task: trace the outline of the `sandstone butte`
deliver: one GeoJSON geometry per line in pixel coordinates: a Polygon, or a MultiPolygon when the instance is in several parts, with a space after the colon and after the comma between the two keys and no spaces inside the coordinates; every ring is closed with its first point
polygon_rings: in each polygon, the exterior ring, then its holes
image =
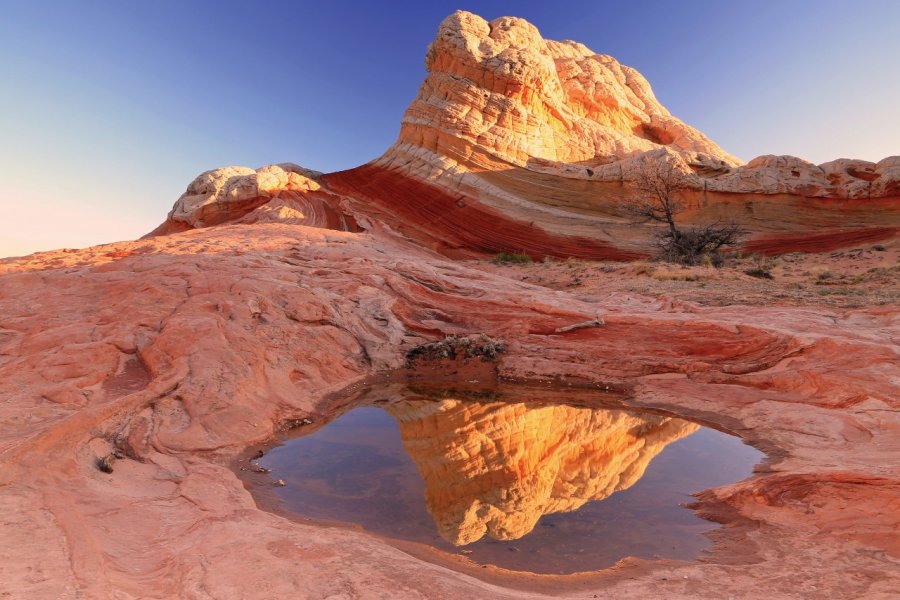
{"type": "Polygon", "coordinates": [[[538,285],[473,259],[501,251],[622,261],[646,256],[648,228],[631,225],[620,207],[632,197],[636,160],[673,159],[691,188],[684,193],[689,223],[719,216],[739,219],[753,232],[746,249],[762,253],[827,252],[878,241],[895,256],[900,213],[900,156],[873,163],[843,159],[817,166],[797,158],[764,156],[743,164],[661,107],[641,74],[577,43],[544,41],[534,26],[518,18],[486,20],[459,11],[444,20],[426,56],[428,76],[403,120],[398,141],[378,159],[350,171],[321,174],[291,164],[210,170],[191,183],[163,224],[144,239],[83,249],[47,252],[0,262],[0,598],[584,598],[895,598],[900,585],[900,373],[897,302],[851,308],[771,302],[711,306],[658,294],[602,290],[615,281],[598,279],[593,294],[538,285]],[[733,431],[769,454],[750,479],[699,494],[695,510],[720,523],[712,553],[695,562],[625,558],[611,570],[562,578],[520,575],[424,559],[357,529],[324,527],[259,509],[230,466],[238,455],[267,441],[290,419],[323,421],[333,394],[376,377],[428,377],[463,366],[419,361],[407,369],[406,352],[425,342],[478,332],[503,341],[508,349],[479,377],[611,385],[627,391],[631,404],[665,410],[733,431]],[[96,460],[116,450],[122,454],[110,475],[97,469],[96,460]],[[565,329],[601,315],[604,327],[565,329]]]}

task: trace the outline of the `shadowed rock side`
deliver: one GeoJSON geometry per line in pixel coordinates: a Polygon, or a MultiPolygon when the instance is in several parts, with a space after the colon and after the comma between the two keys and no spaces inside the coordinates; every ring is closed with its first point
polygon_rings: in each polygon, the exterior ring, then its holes
{"type": "Polygon", "coordinates": [[[562,405],[539,406],[498,402],[484,404],[447,399],[438,403],[431,401],[403,401],[385,408],[398,421],[404,445],[423,475],[427,505],[442,538],[455,545],[471,544],[486,535],[499,540],[515,540],[531,532],[542,515],[576,510],[591,500],[600,500],[639,481],[650,461],[670,443],[698,430],[698,425],[679,419],[639,415],[617,410],[578,408],[562,405]]]}
{"type": "Polygon", "coordinates": [[[521,252],[538,259],[548,256],[590,259],[629,260],[647,256],[646,249],[627,249],[601,238],[597,229],[590,221],[581,226],[573,223],[567,232],[549,230],[538,214],[530,221],[511,216],[508,211],[489,206],[462,192],[453,193],[442,187],[428,183],[399,171],[370,164],[352,170],[326,175],[322,179],[333,190],[342,195],[355,214],[366,213],[367,219],[452,258],[469,258],[502,252],[521,252]]]}

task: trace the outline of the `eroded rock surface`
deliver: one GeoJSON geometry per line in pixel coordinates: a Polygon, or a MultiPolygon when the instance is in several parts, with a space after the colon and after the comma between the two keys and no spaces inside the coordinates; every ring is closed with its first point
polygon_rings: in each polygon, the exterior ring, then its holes
{"type": "Polygon", "coordinates": [[[666,145],[681,153],[697,154],[733,167],[741,163],[699,132],[671,115],[656,99],[648,82],[640,73],[606,55],[599,55],[578,42],[544,40],[535,26],[521,18],[502,17],[489,22],[474,14],[458,11],[443,21],[426,55],[427,78],[404,118],[394,160],[401,158],[401,150],[409,150],[409,156],[420,156],[423,150],[445,155],[452,150],[464,151],[466,143],[521,167],[534,159],[568,163],[620,158],[666,145]]]}
{"type": "Polygon", "coordinates": [[[386,234],[340,232],[300,225],[248,224],[213,227],[129,243],[39,254],[0,262],[0,502],[0,589],[18,598],[147,596],[268,598],[292,595],[370,597],[383,591],[393,597],[542,597],[541,589],[566,596],[565,580],[528,579],[533,593],[506,589],[415,559],[362,532],[320,528],[259,511],[225,462],[246,446],[268,439],[283,421],[319,411],[325,394],[377,372],[404,367],[409,349],[442,336],[484,333],[508,345],[494,365],[503,378],[572,377],[633,388],[635,403],[663,407],[730,427],[774,454],[775,461],[752,479],[705,494],[699,509],[726,523],[714,554],[694,565],[628,560],[612,575],[574,589],[645,599],[648,589],[674,598],[781,596],[801,598],[825,590],[831,598],[888,597],[900,584],[897,499],[899,491],[897,314],[894,306],[844,310],[795,307],[710,307],[622,293],[580,298],[449,261],[386,234]],[[117,449],[123,454],[110,475],[99,471],[95,461],[117,449]],[[558,329],[599,317],[605,326],[557,333],[558,329]]]}
{"type": "Polygon", "coordinates": [[[290,163],[263,166],[256,170],[239,166],[225,167],[204,172],[190,183],[186,191],[176,202],[164,223],[148,235],[163,235],[189,229],[206,227],[228,222],[256,223],[261,222],[280,222],[349,231],[358,231],[355,221],[340,210],[339,202],[324,192],[320,183],[321,173],[290,163]]]}

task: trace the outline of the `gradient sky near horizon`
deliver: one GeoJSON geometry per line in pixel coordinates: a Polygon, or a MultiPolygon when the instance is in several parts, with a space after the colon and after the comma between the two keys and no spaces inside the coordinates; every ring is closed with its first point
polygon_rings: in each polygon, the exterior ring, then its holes
{"type": "Polygon", "coordinates": [[[402,115],[425,75],[423,55],[441,20],[456,9],[469,10],[489,19],[508,14],[527,18],[549,39],[574,39],[639,70],[648,78],[659,100],[675,114],[745,161],[761,154],[792,154],[817,163],[844,156],[875,161],[900,152],[900,0],[802,0],[735,2],[724,0],[662,1],[421,1],[348,2],[336,0],[251,2],[3,0],[0,11],[0,257],[137,238],[158,225],[189,182],[202,171],[226,165],[258,166],[288,160],[323,172],[351,168],[378,156],[395,140],[402,115]]]}

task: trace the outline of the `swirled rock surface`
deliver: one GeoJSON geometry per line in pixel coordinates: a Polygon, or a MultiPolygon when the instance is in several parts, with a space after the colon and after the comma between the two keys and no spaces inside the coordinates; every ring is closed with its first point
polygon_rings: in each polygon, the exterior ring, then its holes
{"type": "MultiPolygon", "coordinates": [[[[822,592],[833,598],[888,598],[900,585],[898,539],[900,383],[896,306],[844,309],[780,306],[705,307],[665,297],[557,291],[445,258],[384,233],[354,233],[277,222],[209,227],[146,240],[0,260],[0,590],[16,598],[113,597],[260,598],[388,595],[392,597],[583,597],[587,591],[644,599],[649,591],[674,598],[809,596],[822,592]],[[480,331],[507,344],[507,351],[487,367],[508,380],[564,378],[630,388],[634,403],[659,407],[735,430],[774,457],[753,478],[701,495],[698,510],[727,525],[717,534],[714,552],[700,564],[628,560],[597,580],[519,577],[510,589],[493,569],[476,569],[478,579],[413,557],[364,532],[293,522],[259,509],[227,464],[243,448],[268,440],[284,422],[328,411],[328,393],[376,374],[404,368],[408,351],[429,340],[480,331]],[[118,451],[112,474],[98,470],[97,460],[118,451]],[[601,315],[605,326],[557,332],[601,315]]],[[[421,364],[412,371],[430,379],[441,365],[421,364]]]]}
{"type": "Polygon", "coordinates": [[[592,500],[601,500],[618,491],[627,489],[640,479],[652,459],[672,442],[696,431],[699,426],[680,419],[640,415],[619,410],[579,408],[564,405],[536,406],[520,403],[469,403],[449,398],[440,402],[399,402],[385,408],[397,420],[406,450],[415,461],[425,481],[426,503],[441,536],[454,545],[467,545],[486,536],[502,540],[517,539],[531,532],[542,515],[573,511],[592,500]]]}

